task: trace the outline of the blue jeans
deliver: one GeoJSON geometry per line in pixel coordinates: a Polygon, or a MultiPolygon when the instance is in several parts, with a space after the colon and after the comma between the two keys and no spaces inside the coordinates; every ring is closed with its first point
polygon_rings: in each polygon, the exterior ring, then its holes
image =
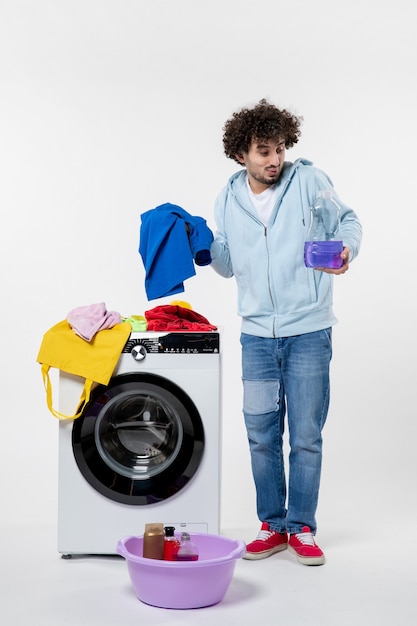
{"type": "Polygon", "coordinates": [[[302,335],[275,339],[258,337],[242,333],[241,338],[242,351],[243,409],[250,450],[252,470],[256,489],[257,511],[260,521],[269,523],[271,528],[278,532],[296,533],[301,531],[303,526],[309,526],[312,532],[316,532],[316,513],[320,482],[322,455],[322,430],[326,420],[329,404],[329,369],[332,352],[332,328],[302,335]],[[290,451],[289,455],[288,502],[283,450],[283,439],[285,414],[287,418],[290,451]]]}

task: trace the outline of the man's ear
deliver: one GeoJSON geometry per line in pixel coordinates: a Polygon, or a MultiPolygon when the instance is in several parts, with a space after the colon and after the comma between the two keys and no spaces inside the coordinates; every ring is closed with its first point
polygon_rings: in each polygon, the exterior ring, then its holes
{"type": "Polygon", "coordinates": [[[245,164],[245,160],[243,154],[236,154],[235,156],[238,161],[243,165],[245,164]]]}

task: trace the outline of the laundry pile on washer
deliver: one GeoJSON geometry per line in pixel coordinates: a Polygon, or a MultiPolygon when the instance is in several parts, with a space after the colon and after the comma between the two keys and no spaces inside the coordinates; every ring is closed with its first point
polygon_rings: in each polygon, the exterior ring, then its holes
{"type": "Polygon", "coordinates": [[[41,366],[41,371],[45,386],[47,406],[51,413],[59,419],[75,419],[81,415],[83,407],[89,400],[93,383],[108,385],[123,348],[131,332],[160,331],[176,332],[181,331],[198,331],[202,332],[213,331],[217,329],[207,318],[195,311],[185,302],[157,306],[145,312],[143,316],[122,317],[120,313],[106,310],[105,302],[76,307],[69,312],[66,319],[53,326],[44,335],[37,359],[41,366]],[[49,374],[51,367],[86,380],[75,412],[67,415],[54,408],[52,386],[49,374]]]}

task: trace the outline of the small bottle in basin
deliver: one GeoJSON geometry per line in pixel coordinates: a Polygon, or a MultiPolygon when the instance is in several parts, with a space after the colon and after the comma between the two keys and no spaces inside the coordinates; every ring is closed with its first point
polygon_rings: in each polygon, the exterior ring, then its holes
{"type": "Polygon", "coordinates": [[[162,523],[149,523],[145,525],[145,530],[143,538],[143,557],[162,560],[164,557],[164,528],[162,523]]]}
{"type": "Polygon", "coordinates": [[[167,526],[163,529],[165,530],[164,547],[164,560],[168,560],[172,561],[174,560],[180,546],[180,542],[174,534],[176,528],[172,526],[167,526]]]}
{"type": "Polygon", "coordinates": [[[181,539],[180,546],[175,557],[175,561],[197,561],[199,556],[198,549],[194,542],[192,541],[189,533],[184,531],[181,535],[181,539]]]}

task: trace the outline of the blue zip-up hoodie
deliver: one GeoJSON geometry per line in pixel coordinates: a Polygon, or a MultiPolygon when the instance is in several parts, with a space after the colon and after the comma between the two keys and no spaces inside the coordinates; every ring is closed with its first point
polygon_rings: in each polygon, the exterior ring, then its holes
{"type": "MultiPolygon", "coordinates": [[[[231,176],[226,187],[222,190],[215,204],[215,220],[218,229],[211,247],[212,266],[221,276],[228,277],[235,276],[238,289],[238,313],[242,318],[242,332],[262,337],[285,337],[317,331],[334,325],[337,321],[332,309],[333,289],[333,276],[324,272],[306,268],[304,264],[304,245],[310,221],[310,209],[320,189],[334,188],[328,176],[305,159],[298,159],[294,163],[286,162],[277,186],[277,199],[267,227],[260,221],[249,195],[246,183],[246,170],[240,171],[231,176]]],[[[334,196],[341,209],[341,224],[343,244],[350,249],[350,262],[358,255],[362,234],[361,225],[354,211],[345,205],[334,191],[334,196]]]]}

